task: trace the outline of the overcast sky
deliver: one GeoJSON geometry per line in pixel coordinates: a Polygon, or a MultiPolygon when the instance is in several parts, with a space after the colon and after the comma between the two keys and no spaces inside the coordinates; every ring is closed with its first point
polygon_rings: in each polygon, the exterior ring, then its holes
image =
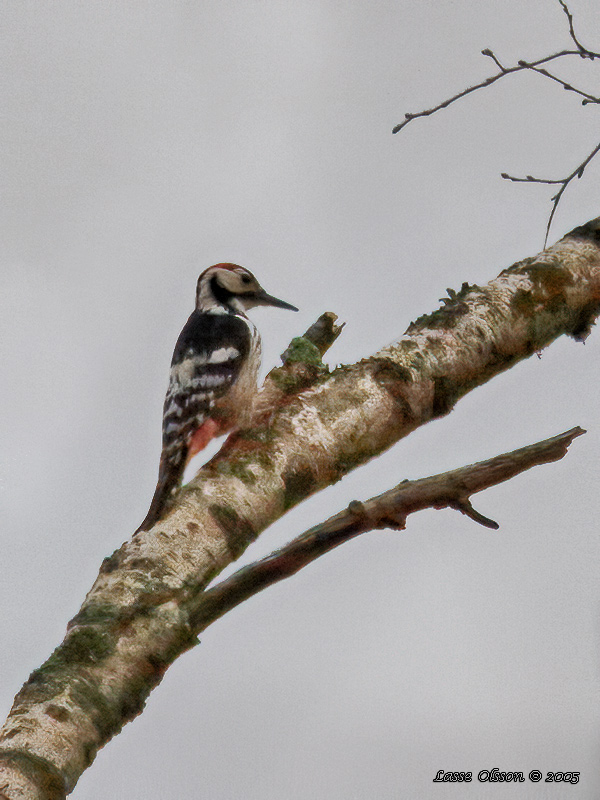
{"type": "MultiPolygon", "coordinates": [[[[21,684],[58,644],[96,576],[100,562],[130,535],[146,512],[154,488],[159,454],[161,412],[172,348],[193,304],[196,275],[215,261],[235,261],[253,270],[268,291],[300,307],[300,312],[261,308],[252,314],[264,337],[264,370],[278,363],[278,353],[326,309],[348,323],[329,356],[332,365],[360,360],[401,334],[411,320],[436,308],[447,287],[489,281],[503,268],[542,249],[551,189],[501,181],[501,171],[558,178],[571,172],[600,139],[600,111],[535,75],[516,75],[392,136],[404,113],[429,107],[494,71],[480,49],[490,46],[506,65],[570,47],[566,18],[555,0],[353,0],[219,0],[52,0],[2,0],[1,97],[0,486],[2,545],[0,592],[0,716],[4,716],[21,684]]],[[[580,425],[588,430],[560,463],[540,467],[477,497],[476,507],[502,525],[492,533],[450,509],[411,516],[406,533],[380,531],[363,536],[239,607],[204,633],[201,645],[176,661],[140,716],[100,753],[73,793],[75,800],[176,800],[393,800],[405,798],[597,798],[600,791],[598,500],[600,436],[597,381],[600,338],[596,330],[584,346],[566,338],[465,397],[450,416],[423,427],[380,458],[288,514],[245,553],[244,563],[263,555],[354,499],[366,498],[407,477],[420,477],[483,459],[580,425]],[[431,783],[437,771],[492,769],[580,771],[579,785],[443,786],[431,783]]],[[[599,213],[600,160],[564,193],[550,241],[599,213]]],[[[580,39],[600,50],[600,8],[593,0],[570,0],[580,39]]],[[[577,60],[556,70],[597,93],[600,66],[577,60]]]]}

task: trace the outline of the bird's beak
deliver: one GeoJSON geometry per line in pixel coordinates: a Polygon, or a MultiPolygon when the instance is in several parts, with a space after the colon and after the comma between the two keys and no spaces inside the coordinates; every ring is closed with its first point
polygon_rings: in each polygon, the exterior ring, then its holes
{"type": "Polygon", "coordinates": [[[254,299],[257,305],[266,305],[295,311],[300,310],[294,306],[267,293],[261,289],[254,294],[254,299]]]}

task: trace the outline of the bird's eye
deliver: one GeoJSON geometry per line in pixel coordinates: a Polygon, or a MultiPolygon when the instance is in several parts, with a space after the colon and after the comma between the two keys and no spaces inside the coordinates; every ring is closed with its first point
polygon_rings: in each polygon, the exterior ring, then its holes
{"type": "Polygon", "coordinates": [[[241,278],[242,283],[247,284],[251,283],[251,278],[247,275],[242,275],[241,278]]]}

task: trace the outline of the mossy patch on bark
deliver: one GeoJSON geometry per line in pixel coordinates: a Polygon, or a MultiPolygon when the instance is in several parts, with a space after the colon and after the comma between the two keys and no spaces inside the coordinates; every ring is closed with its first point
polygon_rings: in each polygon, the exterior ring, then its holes
{"type": "Polygon", "coordinates": [[[447,288],[448,297],[440,299],[442,306],[434,312],[422,315],[409,324],[405,334],[414,334],[426,329],[450,329],[456,326],[459,319],[470,311],[465,299],[473,291],[481,291],[480,287],[475,284],[471,285],[464,281],[459,291],[447,288]]]}
{"type": "Polygon", "coordinates": [[[312,470],[308,467],[302,467],[282,474],[282,478],[284,485],[284,499],[283,503],[285,511],[289,509],[306,498],[314,491],[318,484],[318,482],[312,470]]]}
{"type": "Polygon", "coordinates": [[[256,539],[258,534],[248,519],[244,517],[228,505],[214,503],[208,506],[208,511],[215,520],[223,532],[227,546],[234,560],[238,558],[248,545],[256,539]]]}

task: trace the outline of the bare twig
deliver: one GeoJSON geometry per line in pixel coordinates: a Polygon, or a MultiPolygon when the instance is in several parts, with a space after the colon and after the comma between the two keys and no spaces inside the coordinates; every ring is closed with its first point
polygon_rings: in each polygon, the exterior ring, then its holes
{"type": "MultiPolygon", "coordinates": [[[[572,14],[564,0],[558,0],[568,20],[570,37],[576,46],[577,50],[563,50],[534,61],[519,60],[516,66],[505,67],[495,53],[489,47],[481,51],[483,55],[490,58],[498,68],[498,73],[487,78],[483,81],[464,90],[431,108],[415,113],[407,113],[403,122],[393,128],[392,133],[397,133],[416,118],[429,116],[449,106],[461,98],[480,89],[490,86],[503,77],[524,70],[532,71],[560,85],[565,90],[578,95],[582,98],[582,105],[600,104],[600,97],[578,88],[545,69],[542,65],[561,58],[572,56],[593,60],[600,57],[600,53],[589,50],[582,45],[575,33],[572,14]]],[[[573,171],[570,175],[560,179],[547,179],[535,178],[529,175],[524,178],[515,177],[503,172],[502,178],[516,182],[526,182],[561,185],[559,191],[551,198],[552,206],[546,228],[544,248],[547,244],[551,225],[564,191],[574,178],[581,178],[586,167],[600,150],[600,142],[573,171]]]]}
{"type": "Polygon", "coordinates": [[[523,61],[519,61],[519,65],[526,69],[536,72],[544,77],[549,79],[561,85],[565,90],[573,92],[583,97],[582,105],[592,104],[596,104],[600,103],[600,98],[575,87],[547,70],[536,66],[528,62],[523,61]]]}
{"type": "Polygon", "coordinates": [[[579,426],[557,436],[481,462],[427,478],[402,482],[392,489],[364,502],[353,501],[348,508],[307,531],[267,557],[242,568],[226,579],[193,597],[188,607],[190,624],[196,634],[240,603],[271,585],[292,575],[325,553],[364,532],[382,528],[404,529],[408,514],[427,508],[454,508],[485,527],[498,529],[498,524],[475,510],[470,501],[471,495],[507,480],[534,466],[562,459],[573,439],[585,433],[579,426]]]}
{"type": "Polygon", "coordinates": [[[575,33],[574,28],[573,17],[569,9],[564,0],[558,0],[562,8],[568,19],[569,24],[570,36],[580,52],[581,58],[590,58],[592,59],[598,55],[585,48],[579,41],[575,33]]]}
{"type": "MultiPolygon", "coordinates": [[[[600,103],[600,98],[577,89],[569,84],[565,84],[559,79],[553,76],[545,70],[540,69],[540,65],[547,63],[553,60],[567,56],[581,56],[580,50],[564,50],[531,62],[520,60],[516,66],[504,67],[491,49],[487,48],[480,52],[485,56],[491,58],[499,68],[499,72],[474,85],[469,87],[431,108],[412,113],[406,113],[404,121],[393,128],[391,133],[395,134],[402,130],[408,123],[417,118],[429,116],[450,105],[465,96],[480,89],[488,87],[505,76],[524,70],[532,70],[559,82],[566,88],[583,96],[587,103],[600,103]]],[[[600,53],[591,53],[586,57],[593,58],[600,58],[600,53]]]]}
{"type": "Polygon", "coordinates": [[[564,178],[560,179],[552,179],[536,178],[529,175],[523,178],[512,176],[506,173],[501,174],[502,178],[515,182],[524,182],[548,184],[561,186],[558,191],[551,199],[553,206],[547,224],[544,242],[544,247],[546,246],[549,236],[551,225],[559,203],[566,188],[575,178],[580,179],[583,175],[585,169],[600,150],[600,142],[596,146],[580,164],[575,169],[571,174],[564,178]]]}

